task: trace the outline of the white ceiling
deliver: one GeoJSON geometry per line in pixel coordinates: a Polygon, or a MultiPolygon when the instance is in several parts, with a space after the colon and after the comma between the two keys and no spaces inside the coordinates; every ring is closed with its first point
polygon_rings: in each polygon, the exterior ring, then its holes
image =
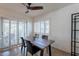
{"type": "Polygon", "coordinates": [[[66,6],[70,5],[70,3],[33,3],[32,6],[35,6],[33,5],[38,6],[43,6],[45,8],[42,10],[30,10],[30,12],[26,14],[25,13],[25,11],[28,9],[26,7],[19,3],[0,3],[0,9],[3,8],[5,12],[5,10],[7,10],[11,12],[17,13],[18,16],[18,14],[25,15],[31,17],[34,17],[42,15],[50,12],[53,11],[57,10],[66,6]]]}

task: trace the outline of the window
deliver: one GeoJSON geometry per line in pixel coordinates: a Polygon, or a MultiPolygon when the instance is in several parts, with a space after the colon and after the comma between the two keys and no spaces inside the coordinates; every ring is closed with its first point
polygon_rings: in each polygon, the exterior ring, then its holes
{"type": "Polygon", "coordinates": [[[16,30],[17,26],[16,27],[17,22],[15,21],[11,21],[11,32],[10,33],[11,45],[17,44],[17,28],[16,30]]]}
{"type": "Polygon", "coordinates": [[[49,34],[49,21],[47,20],[45,21],[39,21],[34,23],[34,33],[41,34],[49,34]]]}
{"type": "Polygon", "coordinates": [[[20,44],[21,42],[21,38],[19,37],[24,37],[25,38],[30,35],[31,35],[32,31],[32,23],[29,21],[25,22],[27,21],[22,21],[18,20],[20,21],[16,20],[3,19],[5,18],[1,19],[0,20],[0,48],[5,48],[16,44],[20,44]]]}
{"type": "Polygon", "coordinates": [[[44,35],[45,31],[44,21],[41,21],[40,26],[41,26],[40,29],[42,35],[43,33],[44,35]]]}
{"type": "Polygon", "coordinates": [[[3,20],[3,45],[4,47],[8,47],[9,45],[9,20],[3,20]]]}
{"type": "Polygon", "coordinates": [[[36,21],[34,24],[34,33],[38,33],[38,31],[37,26],[38,26],[36,21]]]}
{"type": "Polygon", "coordinates": [[[34,26],[35,31],[33,32],[37,33],[40,33],[40,22],[36,22],[34,26]]]}
{"type": "Polygon", "coordinates": [[[48,34],[49,32],[49,21],[45,21],[45,30],[46,28],[45,33],[48,34]]]}
{"type": "Polygon", "coordinates": [[[24,23],[24,36],[26,39],[27,35],[27,25],[25,21],[24,23]]]}
{"type": "Polygon", "coordinates": [[[32,23],[31,22],[27,22],[27,36],[30,36],[32,32],[32,23]]]}
{"type": "Polygon", "coordinates": [[[1,18],[0,20],[0,48],[2,48],[2,40],[1,29],[1,18]]]}
{"type": "Polygon", "coordinates": [[[24,29],[24,23],[23,22],[19,22],[19,43],[21,43],[21,41],[20,37],[24,37],[24,32],[25,34],[24,29]]]}

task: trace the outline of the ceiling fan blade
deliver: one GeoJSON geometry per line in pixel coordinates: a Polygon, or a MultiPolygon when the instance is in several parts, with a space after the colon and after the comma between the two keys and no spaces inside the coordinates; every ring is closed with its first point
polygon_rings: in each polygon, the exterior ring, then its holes
{"type": "Polygon", "coordinates": [[[33,10],[40,10],[44,8],[41,6],[33,6],[28,9],[33,10]]]}
{"type": "Polygon", "coordinates": [[[29,10],[39,10],[43,9],[43,6],[31,6],[32,3],[22,3],[22,6],[23,4],[26,8],[27,6],[27,11],[24,13],[29,13],[29,10]]]}

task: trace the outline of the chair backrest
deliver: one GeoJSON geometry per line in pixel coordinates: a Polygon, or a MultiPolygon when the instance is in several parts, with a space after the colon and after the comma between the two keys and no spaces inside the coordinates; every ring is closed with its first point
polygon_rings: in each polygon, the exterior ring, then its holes
{"type": "Polygon", "coordinates": [[[35,38],[39,38],[39,34],[35,34],[34,36],[35,38]]]}
{"type": "Polygon", "coordinates": [[[39,38],[39,34],[35,34],[33,38],[35,41],[35,39],[39,38]]]}
{"type": "Polygon", "coordinates": [[[42,35],[42,39],[44,39],[48,40],[48,36],[46,35],[42,35]]]}
{"type": "Polygon", "coordinates": [[[31,53],[32,55],[39,51],[40,49],[32,44],[31,42],[26,40],[27,46],[27,51],[31,53]]]}
{"type": "Polygon", "coordinates": [[[27,51],[32,52],[32,45],[30,41],[26,40],[27,47],[27,51]]]}
{"type": "Polygon", "coordinates": [[[22,46],[23,44],[25,47],[25,42],[23,37],[21,37],[22,42],[22,46]]]}

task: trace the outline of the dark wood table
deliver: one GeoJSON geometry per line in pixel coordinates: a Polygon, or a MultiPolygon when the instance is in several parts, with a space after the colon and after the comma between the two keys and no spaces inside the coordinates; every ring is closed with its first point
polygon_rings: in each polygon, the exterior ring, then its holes
{"type": "Polygon", "coordinates": [[[49,56],[51,56],[51,44],[55,42],[56,41],[51,40],[39,39],[35,40],[29,40],[33,45],[41,49],[41,51],[40,55],[43,56],[44,49],[47,47],[49,47],[49,56]]]}

